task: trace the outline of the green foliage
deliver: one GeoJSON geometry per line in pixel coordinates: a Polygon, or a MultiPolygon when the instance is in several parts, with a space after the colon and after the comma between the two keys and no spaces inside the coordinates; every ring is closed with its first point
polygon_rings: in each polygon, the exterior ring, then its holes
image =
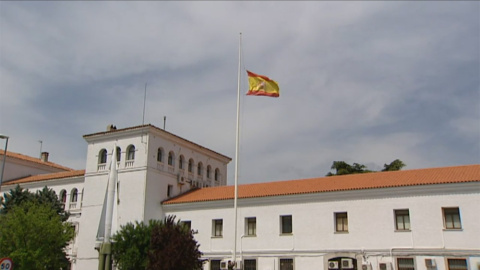
{"type": "Polygon", "coordinates": [[[4,197],[2,198],[1,203],[3,207],[0,211],[0,214],[5,214],[9,212],[12,207],[20,205],[25,202],[36,202],[36,203],[49,205],[53,209],[54,209],[61,218],[62,221],[67,221],[70,214],[64,210],[63,204],[59,201],[58,197],[53,189],[51,189],[45,186],[42,190],[37,191],[36,193],[32,193],[18,185],[8,193],[4,193],[4,197]]]}
{"type": "Polygon", "coordinates": [[[74,238],[74,230],[70,223],[64,222],[54,209],[49,205],[31,201],[25,201],[17,205],[10,207],[7,213],[0,215],[0,257],[10,257],[14,261],[15,269],[22,270],[51,269],[67,269],[70,263],[64,250],[67,245],[74,238]]]}
{"type": "Polygon", "coordinates": [[[112,256],[115,264],[119,270],[129,270],[146,269],[148,261],[148,254],[150,246],[150,242],[153,226],[160,226],[161,222],[158,220],[150,220],[148,224],[136,222],[134,223],[127,223],[126,225],[122,225],[120,230],[116,234],[112,236],[113,245],[112,246],[112,256]]]}
{"type": "Polygon", "coordinates": [[[170,216],[162,220],[150,220],[148,224],[136,222],[123,225],[117,233],[112,236],[112,255],[114,262],[118,269],[123,270],[141,270],[150,269],[161,270],[165,269],[172,270],[193,270],[202,269],[203,262],[201,259],[202,253],[198,250],[199,246],[193,236],[193,231],[184,226],[180,221],[176,222],[174,216],[170,216]]]}
{"type": "MultiPolygon", "coordinates": [[[[353,174],[364,173],[373,172],[370,170],[368,170],[366,166],[362,164],[354,163],[351,165],[343,161],[334,161],[331,167],[331,169],[336,171],[335,173],[329,172],[326,176],[344,175],[349,174],[353,174]]],[[[395,171],[400,170],[404,167],[406,166],[401,160],[397,159],[387,165],[386,163],[384,166],[385,168],[381,171],[395,171]]]]}
{"type": "Polygon", "coordinates": [[[199,250],[199,245],[193,237],[193,232],[186,227],[182,225],[180,221],[175,222],[175,216],[168,216],[163,221],[162,226],[155,226],[152,231],[151,250],[149,254],[149,262],[147,270],[182,270],[186,269],[193,270],[198,270],[202,269],[203,262],[201,259],[202,254],[199,250]]]}
{"type": "Polygon", "coordinates": [[[397,159],[388,164],[384,164],[384,169],[381,171],[396,171],[400,170],[407,165],[400,161],[402,160],[397,159]]]}

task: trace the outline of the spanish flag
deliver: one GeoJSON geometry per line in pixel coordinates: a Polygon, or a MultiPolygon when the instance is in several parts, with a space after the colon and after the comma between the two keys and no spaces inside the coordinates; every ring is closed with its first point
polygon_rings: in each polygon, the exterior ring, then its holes
{"type": "Polygon", "coordinates": [[[279,87],[277,82],[265,76],[256,74],[247,70],[247,72],[249,79],[249,90],[246,95],[264,96],[275,97],[279,97],[279,87]]]}

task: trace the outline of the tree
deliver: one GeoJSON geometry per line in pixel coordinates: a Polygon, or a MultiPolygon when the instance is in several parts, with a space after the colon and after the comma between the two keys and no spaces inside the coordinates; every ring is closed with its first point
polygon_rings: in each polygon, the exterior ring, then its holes
{"type": "MultiPolygon", "coordinates": [[[[354,163],[351,165],[343,161],[334,161],[331,167],[331,169],[335,169],[336,173],[329,172],[326,176],[344,175],[349,174],[353,174],[364,173],[373,172],[370,170],[368,170],[366,166],[362,164],[354,163]]],[[[394,160],[394,161],[387,165],[387,164],[384,165],[384,169],[381,171],[395,171],[400,170],[404,167],[407,166],[400,160],[398,159],[394,160]]]]}
{"type": "Polygon", "coordinates": [[[331,169],[335,169],[336,173],[334,174],[330,172],[326,175],[329,176],[339,175],[352,174],[363,173],[372,172],[369,170],[367,170],[366,166],[361,164],[355,163],[352,164],[354,165],[351,165],[343,161],[334,161],[331,167],[331,169]]]}
{"type": "Polygon", "coordinates": [[[70,263],[65,252],[65,248],[74,236],[74,230],[70,223],[62,221],[61,217],[57,213],[50,205],[31,201],[26,201],[10,208],[6,214],[0,215],[0,257],[10,257],[13,261],[15,265],[15,269],[24,270],[49,269],[67,269],[70,263]]]}
{"type": "Polygon", "coordinates": [[[126,225],[122,225],[120,230],[112,236],[112,255],[114,263],[119,270],[129,270],[146,269],[148,262],[148,255],[153,227],[161,224],[160,220],[151,220],[146,224],[142,222],[128,223],[126,225]]]}
{"type": "Polygon", "coordinates": [[[402,160],[397,159],[388,164],[384,164],[384,169],[381,171],[396,171],[400,170],[407,165],[400,161],[402,160]]]}
{"type": "Polygon", "coordinates": [[[150,246],[148,269],[151,270],[182,270],[186,269],[193,270],[198,270],[202,269],[203,261],[201,258],[202,254],[199,250],[199,245],[193,236],[193,231],[182,225],[181,221],[175,222],[175,216],[168,216],[163,220],[163,224],[154,226],[152,233],[151,245],[150,246]]]}
{"type": "Polygon", "coordinates": [[[23,202],[32,201],[34,198],[34,194],[33,194],[27,190],[19,186],[21,185],[16,185],[15,189],[11,189],[9,193],[4,193],[3,199],[2,202],[2,209],[1,207],[0,212],[1,214],[5,214],[7,213],[15,206],[21,205],[23,202]]]}

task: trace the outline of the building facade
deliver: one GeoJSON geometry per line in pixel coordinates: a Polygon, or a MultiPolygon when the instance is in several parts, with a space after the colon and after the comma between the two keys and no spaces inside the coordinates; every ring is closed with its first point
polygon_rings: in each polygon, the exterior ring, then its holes
{"type": "Polygon", "coordinates": [[[7,192],[18,184],[34,192],[47,186],[53,189],[71,213],[70,221],[75,225],[77,235],[68,250],[72,263],[72,269],[90,270],[98,268],[98,244],[109,171],[113,150],[117,149],[118,180],[115,199],[113,227],[117,229],[128,222],[161,219],[168,215],[174,215],[194,230],[205,260],[204,269],[227,269],[227,261],[233,261],[234,249],[236,254],[237,268],[261,270],[358,269],[366,270],[409,269],[480,269],[480,165],[474,165],[317,178],[256,184],[240,185],[235,230],[234,187],[226,186],[227,165],[232,159],[221,154],[151,125],[120,129],[110,126],[106,131],[85,135],[87,153],[85,170],[73,170],[59,165],[59,171],[37,171],[34,158],[12,153],[7,156],[7,162],[12,162],[10,155],[20,157],[15,162],[26,166],[6,166],[5,174],[18,176],[7,178],[1,188],[2,193],[7,192]]]}

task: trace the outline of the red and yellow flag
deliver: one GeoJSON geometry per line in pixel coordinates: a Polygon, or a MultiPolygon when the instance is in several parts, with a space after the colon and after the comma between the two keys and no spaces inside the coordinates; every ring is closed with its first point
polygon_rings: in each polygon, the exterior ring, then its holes
{"type": "Polygon", "coordinates": [[[264,96],[275,97],[279,97],[279,87],[277,82],[265,76],[256,74],[247,70],[247,72],[249,80],[249,90],[246,95],[264,96]]]}

